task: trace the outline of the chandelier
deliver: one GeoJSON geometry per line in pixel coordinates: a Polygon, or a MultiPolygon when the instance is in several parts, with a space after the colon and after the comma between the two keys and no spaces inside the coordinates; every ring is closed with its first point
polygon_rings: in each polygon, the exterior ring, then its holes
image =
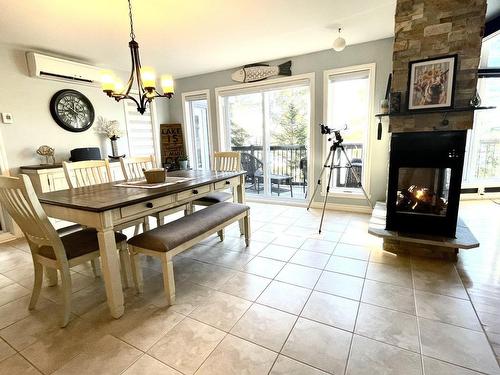
{"type": "Polygon", "coordinates": [[[113,98],[118,102],[123,99],[130,99],[136,103],[138,112],[144,114],[147,104],[157,97],[163,97],[172,98],[174,93],[173,84],[173,80],[171,75],[162,75],[160,79],[162,94],[159,93],[156,88],[156,74],[154,69],[150,67],[141,67],[139,52],[139,46],[135,39],[133,23],[131,0],[128,0],[130,24],[130,35],[131,39],[129,46],[131,54],[132,68],[128,81],[125,85],[111,70],[101,71],[101,79],[102,89],[109,97],[113,98]],[[134,88],[134,80],[136,80],[137,88],[137,95],[131,92],[134,88]]]}

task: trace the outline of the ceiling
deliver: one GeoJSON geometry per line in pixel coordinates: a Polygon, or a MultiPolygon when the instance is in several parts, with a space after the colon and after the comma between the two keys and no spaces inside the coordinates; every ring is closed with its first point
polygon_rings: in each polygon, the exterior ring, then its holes
{"type": "MultiPolygon", "coordinates": [[[[337,28],[341,25],[347,44],[355,44],[393,36],[395,0],[196,0],[133,0],[135,34],[140,46],[142,64],[154,66],[158,73],[171,73],[177,78],[230,68],[254,62],[265,61],[328,49],[337,35],[337,28]]],[[[0,0],[0,42],[84,61],[97,65],[125,71],[129,70],[130,59],[127,44],[130,38],[127,0],[82,0],[78,1],[58,0],[36,0],[22,1],[0,0]]]]}

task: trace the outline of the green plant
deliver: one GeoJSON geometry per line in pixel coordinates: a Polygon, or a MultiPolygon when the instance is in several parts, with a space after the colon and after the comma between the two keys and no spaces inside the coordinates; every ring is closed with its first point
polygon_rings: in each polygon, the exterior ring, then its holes
{"type": "Polygon", "coordinates": [[[187,155],[185,154],[181,154],[178,159],[178,161],[188,161],[189,159],[187,155]]]}

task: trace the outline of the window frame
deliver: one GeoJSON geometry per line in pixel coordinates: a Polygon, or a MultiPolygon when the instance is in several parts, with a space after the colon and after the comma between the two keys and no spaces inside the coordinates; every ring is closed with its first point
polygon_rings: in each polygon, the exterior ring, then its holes
{"type": "MultiPolygon", "coordinates": [[[[325,124],[328,124],[328,105],[330,97],[329,82],[331,76],[345,74],[367,71],[369,76],[368,119],[367,130],[363,141],[366,146],[366,150],[363,154],[363,170],[361,178],[362,185],[371,200],[370,179],[371,181],[371,155],[373,147],[373,132],[375,128],[375,119],[374,106],[375,94],[376,72],[376,63],[363,64],[326,70],[323,73],[323,117],[325,124]]],[[[329,196],[340,198],[348,198],[362,200],[366,199],[361,189],[349,188],[343,188],[341,192],[339,189],[334,187],[330,189],[329,196]]],[[[327,141],[327,137],[323,137],[322,144],[323,150],[322,155],[324,161],[329,153],[329,145],[327,141]]],[[[322,183],[321,195],[324,197],[326,194],[326,180],[328,175],[325,171],[324,181],[322,183]]]]}
{"type": "Polygon", "coordinates": [[[212,118],[210,94],[210,89],[202,89],[204,90],[199,90],[181,93],[182,108],[183,120],[182,127],[184,135],[184,139],[186,152],[190,160],[194,160],[192,158],[194,154],[194,147],[191,121],[187,116],[187,104],[189,97],[200,97],[200,100],[207,99],[207,118],[208,138],[209,146],[208,144],[209,160],[209,168],[212,168],[213,158],[213,149],[212,130],[213,132],[212,123],[212,118]]]}

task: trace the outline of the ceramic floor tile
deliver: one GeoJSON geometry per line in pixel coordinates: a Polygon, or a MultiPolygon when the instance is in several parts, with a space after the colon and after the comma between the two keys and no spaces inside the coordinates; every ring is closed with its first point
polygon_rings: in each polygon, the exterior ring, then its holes
{"type": "Polygon", "coordinates": [[[330,254],[334,251],[335,243],[330,242],[325,240],[308,238],[304,242],[300,248],[301,250],[314,251],[322,253],[330,254]]]}
{"type": "Polygon", "coordinates": [[[4,341],[0,339],[0,362],[16,353],[16,351],[4,341]]]}
{"type": "Polygon", "coordinates": [[[330,373],[339,374],[343,374],[346,365],[352,334],[336,328],[301,318],[300,317],[286,342],[282,352],[285,355],[330,373]]]}
{"type": "Polygon", "coordinates": [[[413,289],[401,287],[381,282],[370,280],[365,280],[361,301],[375,305],[415,315],[415,306],[414,293],[413,289]]]}
{"type": "Polygon", "coordinates": [[[330,257],[329,254],[320,253],[311,251],[298,250],[292,258],[291,258],[289,262],[292,263],[310,267],[318,268],[319,269],[323,269],[327,263],[330,257]]]}
{"type": "Polygon", "coordinates": [[[245,272],[246,272],[260,276],[269,278],[273,278],[276,276],[286,263],[268,258],[264,258],[257,256],[250,261],[245,267],[245,272]]]}
{"type": "Polygon", "coordinates": [[[187,318],[171,330],[150,349],[148,353],[157,359],[185,374],[193,374],[224,337],[225,333],[219,330],[197,321],[187,318]]]}
{"type": "Polygon", "coordinates": [[[241,374],[254,375],[267,374],[271,368],[276,358],[277,354],[271,351],[236,337],[229,335],[228,334],[220,344],[207,359],[196,374],[199,375],[237,375],[241,374]]]}
{"type": "Polygon", "coordinates": [[[410,266],[410,257],[405,255],[400,255],[378,249],[379,250],[372,250],[370,254],[370,262],[389,264],[399,266],[410,266]]]}
{"type": "Polygon", "coordinates": [[[336,296],[329,294],[313,291],[306,305],[301,314],[304,317],[313,320],[339,328],[353,332],[359,304],[360,303],[355,301],[341,297],[336,296]]]}
{"type": "Polygon", "coordinates": [[[470,330],[435,321],[419,318],[419,322],[422,345],[422,354],[447,362],[452,363],[477,371],[481,371],[490,374],[500,374],[500,369],[493,353],[484,333],[470,330]]]}
{"type": "Polygon", "coordinates": [[[282,355],[279,355],[269,375],[327,375],[327,373],[312,367],[289,358],[282,355]]]}
{"type": "Polygon", "coordinates": [[[359,246],[346,243],[338,243],[334,251],[334,255],[346,257],[365,261],[369,261],[368,260],[370,256],[370,252],[369,248],[363,246],[359,246]]]}
{"type": "Polygon", "coordinates": [[[468,299],[468,296],[458,274],[454,271],[448,273],[413,269],[413,275],[414,287],[415,289],[429,292],[437,294],[441,294],[464,299],[468,299]]]}
{"type": "Polygon", "coordinates": [[[289,314],[273,308],[258,304],[254,304],[241,318],[235,326],[230,330],[231,334],[278,352],[280,351],[297,318],[295,315],[289,314]]]}
{"type": "Polygon", "coordinates": [[[377,281],[384,282],[395,285],[408,288],[412,288],[412,276],[411,271],[409,267],[401,266],[395,266],[386,264],[370,262],[367,269],[366,278],[377,281]]]}
{"type": "MultiPolygon", "coordinates": [[[[12,284],[17,280],[13,280],[5,276],[0,274],[0,288],[2,288],[8,285],[12,284]]],[[[32,269],[31,268],[31,273],[33,273],[32,269]]]]}
{"type": "Polygon", "coordinates": [[[259,253],[259,256],[287,262],[296,253],[297,249],[290,247],[271,244],[264,249],[259,253]]]}
{"type": "Polygon", "coordinates": [[[417,315],[429,319],[443,321],[441,322],[452,324],[479,331],[482,330],[481,325],[472,306],[472,304],[467,300],[429,293],[421,291],[416,291],[415,294],[416,299],[417,315]]]}
{"type": "Polygon", "coordinates": [[[204,302],[192,312],[189,316],[195,319],[228,332],[246,311],[251,306],[251,302],[225,293],[215,292],[211,299],[204,302]]]}
{"type": "Polygon", "coordinates": [[[447,363],[431,358],[423,356],[424,370],[424,374],[427,375],[480,375],[480,373],[475,371],[470,370],[447,363]]]}
{"type": "Polygon", "coordinates": [[[312,289],[316,283],[322,272],[321,270],[309,267],[302,266],[294,264],[286,264],[280,272],[276,277],[276,280],[312,289]]]}
{"type": "Polygon", "coordinates": [[[123,375],[143,375],[147,374],[162,375],[182,375],[181,373],[146,354],[145,354],[124,372],[123,371],[123,375]]]}
{"type": "Polygon", "coordinates": [[[303,243],[306,239],[302,236],[294,235],[280,235],[272,241],[272,244],[291,247],[298,249],[303,243]]]}
{"type": "Polygon", "coordinates": [[[30,290],[18,284],[14,283],[0,288],[0,306],[1,306],[18,299],[29,294],[32,294],[30,290]]]}
{"type": "Polygon", "coordinates": [[[223,292],[242,298],[253,301],[260,295],[269,284],[271,280],[266,278],[246,273],[237,273],[223,285],[219,289],[219,291],[223,292]]]}
{"type": "Polygon", "coordinates": [[[311,292],[311,290],[301,287],[276,281],[270,282],[270,284],[257,300],[256,302],[288,312],[297,315],[300,313],[308,298],[311,292]]]}
{"type": "Polygon", "coordinates": [[[361,278],[351,276],[337,273],[325,271],[321,276],[315,288],[315,290],[331,294],[356,300],[360,300],[364,280],[361,278]]]}
{"type": "Polygon", "coordinates": [[[422,375],[422,370],[420,355],[386,344],[356,335],[354,335],[351,351],[347,367],[346,375],[422,375]]]}
{"type": "Polygon", "coordinates": [[[41,373],[20,355],[16,354],[0,362],[0,374],[11,374],[36,375],[41,373]]]}
{"type": "MultiPolygon", "coordinates": [[[[194,309],[210,299],[215,292],[213,289],[188,282],[183,283],[176,283],[176,297],[175,304],[169,307],[173,310],[182,314],[187,315],[193,311],[194,309]]],[[[159,296],[160,302],[159,306],[165,306],[165,299],[163,289],[163,281],[157,283],[159,290],[159,296]]],[[[148,290],[145,286],[145,293],[148,290]]],[[[151,302],[157,304],[154,300],[151,302]]]]}
{"type": "Polygon", "coordinates": [[[326,270],[334,272],[346,274],[359,277],[365,277],[368,262],[363,261],[355,259],[338,256],[333,255],[330,259],[328,263],[325,268],[326,270]]]}
{"type": "Polygon", "coordinates": [[[415,316],[367,304],[361,303],[356,323],[355,333],[375,340],[384,342],[405,349],[420,353],[419,339],[418,335],[417,320],[415,316]]]}
{"type": "Polygon", "coordinates": [[[43,298],[39,298],[37,305],[35,310],[28,310],[30,296],[26,296],[6,304],[0,307],[0,329],[5,327],[18,321],[32,314],[36,311],[39,311],[45,308],[50,306],[54,311],[59,311],[57,306],[53,303],[43,298]]]}
{"type": "Polygon", "coordinates": [[[110,335],[106,335],[99,340],[92,346],[77,355],[62,367],[54,373],[55,375],[72,374],[86,374],[93,375],[97,373],[108,374],[118,374],[126,369],[140,357],[143,353],[138,350],[118,339],[110,335]]]}

